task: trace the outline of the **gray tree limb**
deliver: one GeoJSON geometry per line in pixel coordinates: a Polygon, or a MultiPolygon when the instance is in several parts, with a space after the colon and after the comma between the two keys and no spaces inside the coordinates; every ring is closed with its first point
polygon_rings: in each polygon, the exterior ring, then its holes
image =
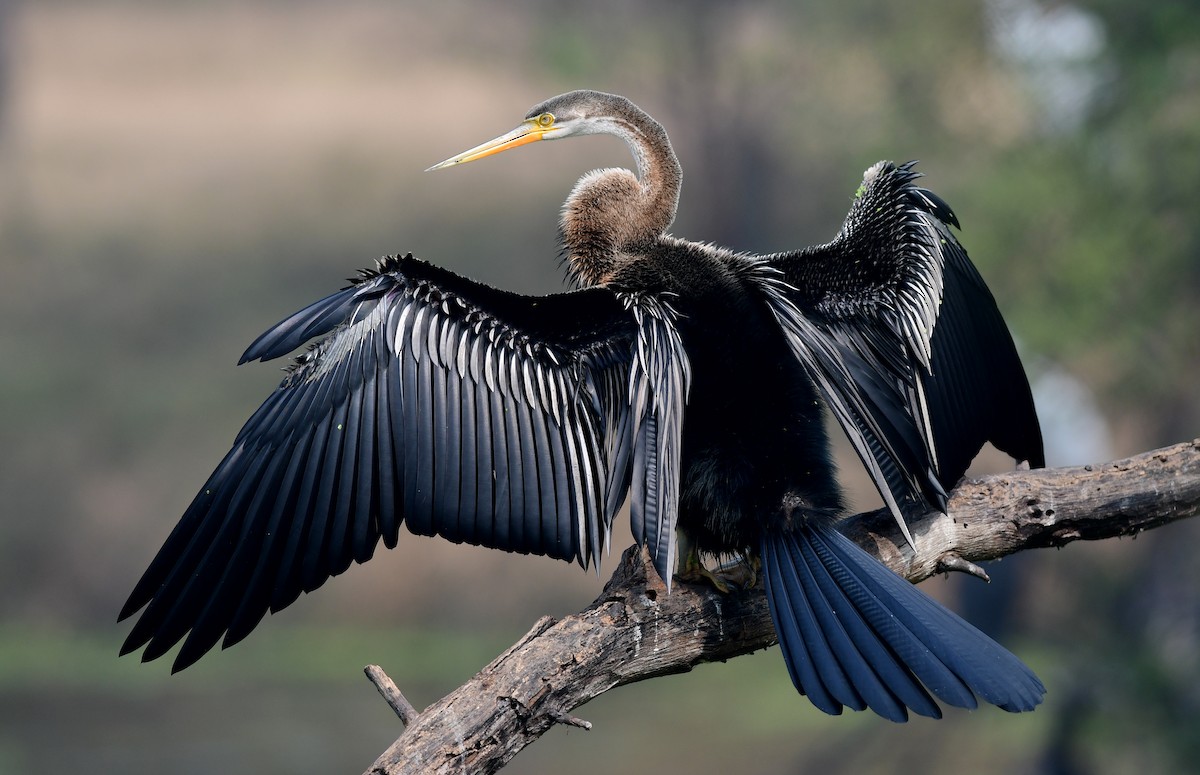
{"type": "MultiPolygon", "coordinates": [[[[406,721],[408,727],[367,771],[368,775],[396,775],[400,773],[491,773],[499,769],[556,723],[591,726],[569,714],[579,706],[614,687],[662,675],[688,671],[696,664],[732,658],[767,647],[777,641],[762,588],[720,594],[710,587],[676,584],[669,595],[642,552],[627,550],[601,594],[586,610],[559,620],[543,616],[526,635],[458,689],[406,721]]],[[[844,532],[880,558],[892,569],[915,582],[949,569],[983,573],[973,564],[1027,549],[1131,535],[1196,515],[1200,508],[1200,439],[1102,465],[1030,471],[965,480],[954,490],[946,514],[929,514],[910,525],[918,550],[908,546],[885,510],[856,515],[845,522],[844,532]]]]}

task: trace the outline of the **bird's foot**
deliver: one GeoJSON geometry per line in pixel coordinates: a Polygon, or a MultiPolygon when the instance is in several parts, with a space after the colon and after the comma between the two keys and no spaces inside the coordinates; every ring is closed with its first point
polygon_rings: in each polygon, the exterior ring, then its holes
{"type": "Polygon", "coordinates": [[[730,561],[719,566],[716,573],[730,583],[742,589],[749,589],[759,585],[761,577],[761,560],[755,555],[747,555],[747,556],[730,561]]]}
{"type": "Polygon", "coordinates": [[[677,579],[685,583],[710,585],[723,594],[729,594],[735,589],[749,589],[758,583],[761,564],[756,557],[739,559],[723,564],[714,571],[704,566],[698,554],[693,551],[686,554],[681,561],[679,571],[676,575],[677,579]]]}
{"type": "Polygon", "coordinates": [[[695,566],[684,569],[676,574],[676,579],[682,582],[692,584],[709,584],[722,594],[730,594],[734,588],[720,575],[708,569],[698,562],[695,566]]]}

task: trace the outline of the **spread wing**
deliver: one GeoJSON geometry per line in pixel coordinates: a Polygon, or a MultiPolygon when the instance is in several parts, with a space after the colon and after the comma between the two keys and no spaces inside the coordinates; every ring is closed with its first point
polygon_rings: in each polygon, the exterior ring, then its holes
{"type": "MultiPolygon", "coordinates": [[[[247,422],[131,594],[120,618],[145,608],[123,647],[122,654],[145,646],[144,661],[160,656],[186,635],[173,669],[189,666],[223,637],[226,647],[244,638],[269,610],[276,612],[352,564],[369,559],[379,541],[394,547],[402,523],[415,533],[588,564],[595,559],[629,486],[635,424],[655,423],[653,407],[631,417],[629,387],[642,384],[631,367],[640,340],[637,302],[598,288],[544,297],[528,297],[493,289],[408,257],[387,259],[353,285],[308,307],[271,328],[249,347],[241,361],[277,359],[315,338],[325,337],[299,358],[283,382],[247,422]]],[[[640,508],[657,500],[657,482],[634,492],[640,508]]]]}
{"type": "Polygon", "coordinates": [[[869,169],[841,232],[827,245],[770,257],[752,269],[789,337],[794,352],[810,372],[900,524],[907,507],[928,503],[944,509],[947,490],[956,483],[984,443],[990,441],[1013,457],[1039,467],[1044,464],[1041,435],[1026,376],[995,301],[948,226],[959,224],[951,209],[933,193],[916,185],[912,162],[899,166],[883,161],[869,169]]]}

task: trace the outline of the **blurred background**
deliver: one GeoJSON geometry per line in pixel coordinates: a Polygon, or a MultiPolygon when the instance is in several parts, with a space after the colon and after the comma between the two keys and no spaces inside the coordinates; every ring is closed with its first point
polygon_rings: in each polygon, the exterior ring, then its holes
{"type": "MultiPolygon", "coordinates": [[[[245,346],[267,326],[334,289],[380,254],[406,251],[482,280],[529,293],[558,290],[556,211],[577,176],[596,166],[629,165],[628,151],[612,137],[542,145],[462,169],[425,176],[424,167],[514,126],[532,103],[576,87],[625,93],[668,127],[686,174],[676,234],[764,252],[824,241],[836,233],[865,168],[879,159],[914,159],[963,221],[962,238],[999,300],[1034,379],[1051,466],[1101,461],[1200,436],[1200,4],[1182,0],[984,0],[897,4],[881,2],[476,2],[197,2],[0,0],[0,649],[0,772],[332,773],[364,770],[401,729],[359,669],[378,661],[419,708],[461,683],[546,614],[563,615],[589,604],[603,580],[569,565],[411,537],[264,622],[248,641],[172,678],[168,663],[115,657],[128,626],[114,619],[129,590],[245,419],[281,378],[274,365],[233,366],[245,346]]],[[[614,691],[577,711],[595,730],[555,729],[512,762],[510,772],[799,772],[1147,773],[1200,771],[1200,564],[1194,559],[1200,524],[1178,524],[1129,540],[1024,554],[989,567],[994,583],[935,579],[925,585],[1029,661],[1050,688],[1044,707],[1020,717],[989,709],[895,726],[865,714],[827,719],[794,693],[777,650],[614,691]]],[[[856,507],[876,505],[852,456],[842,455],[856,507]]]]}

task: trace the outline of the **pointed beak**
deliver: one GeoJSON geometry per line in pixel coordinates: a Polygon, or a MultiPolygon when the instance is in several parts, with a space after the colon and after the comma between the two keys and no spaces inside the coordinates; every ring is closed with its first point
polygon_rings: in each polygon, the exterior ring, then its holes
{"type": "Polygon", "coordinates": [[[523,124],[509,132],[430,167],[425,171],[433,171],[480,159],[536,141],[541,140],[549,128],[540,127],[534,120],[523,124]]]}

